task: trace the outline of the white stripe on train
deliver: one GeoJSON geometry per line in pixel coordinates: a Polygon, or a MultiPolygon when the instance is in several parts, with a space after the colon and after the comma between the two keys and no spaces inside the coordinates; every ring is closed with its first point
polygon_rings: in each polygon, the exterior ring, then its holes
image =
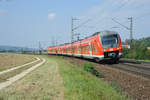
{"type": "MultiPolygon", "coordinates": [[[[104,58],[104,55],[97,55],[99,56],[95,55],[91,55],[83,54],[79,54],[65,53],[60,53],[62,54],[58,53],[57,54],[64,55],[73,56],[80,57],[87,58],[91,59],[98,58],[101,60],[105,59],[104,58]]],[[[118,57],[119,59],[122,55],[122,53],[119,53],[119,57],[118,57]]],[[[57,53],[47,53],[50,54],[55,54],[57,53]]]]}

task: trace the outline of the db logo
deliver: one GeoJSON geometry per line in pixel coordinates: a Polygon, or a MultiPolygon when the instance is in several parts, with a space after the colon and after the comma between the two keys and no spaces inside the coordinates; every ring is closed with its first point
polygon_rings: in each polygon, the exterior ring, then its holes
{"type": "Polygon", "coordinates": [[[113,48],[111,48],[110,51],[113,51],[113,48]]]}

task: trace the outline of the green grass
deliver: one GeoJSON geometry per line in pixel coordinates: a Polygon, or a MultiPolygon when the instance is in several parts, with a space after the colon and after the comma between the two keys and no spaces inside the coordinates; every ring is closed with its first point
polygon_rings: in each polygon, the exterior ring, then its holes
{"type": "Polygon", "coordinates": [[[118,92],[116,93],[122,94],[123,93],[121,87],[119,85],[112,81],[110,84],[112,88],[116,90],[118,92]]]}
{"type": "Polygon", "coordinates": [[[137,61],[149,62],[150,62],[150,60],[139,60],[137,61]]]}
{"type": "Polygon", "coordinates": [[[64,91],[64,96],[65,100],[125,100],[126,98],[116,91],[111,85],[106,83],[88,72],[84,71],[82,68],[76,67],[76,66],[64,61],[62,61],[64,60],[60,57],[51,56],[50,58],[53,62],[54,61],[58,62],[59,66],[59,70],[62,77],[63,77],[64,91]]]}
{"type": "MultiPolygon", "coordinates": [[[[129,59],[132,60],[145,62],[150,62],[150,60],[146,59],[148,60],[141,60],[143,59],[139,60],[135,59],[129,59]]],[[[128,58],[124,58],[122,59],[129,60],[128,58]]]]}
{"type": "Polygon", "coordinates": [[[100,72],[95,69],[92,63],[85,63],[83,67],[85,71],[89,72],[97,77],[102,78],[104,78],[104,75],[100,73],[100,72]]]}

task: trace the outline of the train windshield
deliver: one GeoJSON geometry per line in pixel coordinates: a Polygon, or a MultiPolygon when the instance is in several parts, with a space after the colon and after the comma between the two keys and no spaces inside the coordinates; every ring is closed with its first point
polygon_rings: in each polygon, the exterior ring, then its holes
{"type": "Polygon", "coordinates": [[[111,35],[102,36],[101,38],[102,46],[105,50],[107,48],[111,48],[118,47],[119,46],[118,35],[116,34],[113,34],[111,35]]]}

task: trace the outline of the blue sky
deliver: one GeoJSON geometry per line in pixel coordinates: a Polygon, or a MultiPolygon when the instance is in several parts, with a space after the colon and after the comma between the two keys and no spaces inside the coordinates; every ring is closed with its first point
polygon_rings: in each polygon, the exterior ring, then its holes
{"type": "Polygon", "coordinates": [[[122,39],[124,40],[129,37],[129,31],[124,28],[116,23],[112,21],[112,18],[129,27],[129,22],[128,17],[133,17],[133,30],[134,38],[138,38],[150,36],[150,32],[149,28],[150,24],[150,0],[0,0],[0,45],[10,45],[17,46],[34,47],[38,47],[38,42],[41,41],[42,47],[46,47],[52,44],[52,42],[57,40],[58,44],[68,42],[70,42],[71,32],[71,16],[80,19],[74,22],[75,27],[89,20],[86,24],[76,30],[75,29],[75,33],[81,33],[80,37],[83,38],[92,34],[98,31],[109,30],[117,31],[121,36],[122,39]],[[117,27],[119,28],[112,28],[117,27]]]}

